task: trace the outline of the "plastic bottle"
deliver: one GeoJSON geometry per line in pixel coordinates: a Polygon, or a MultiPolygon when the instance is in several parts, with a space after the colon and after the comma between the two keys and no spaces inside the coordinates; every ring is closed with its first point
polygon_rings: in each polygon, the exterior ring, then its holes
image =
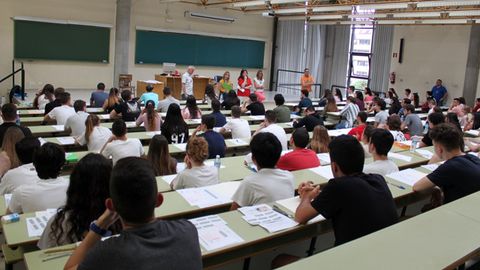
{"type": "Polygon", "coordinates": [[[415,152],[416,148],[417,149],[419,141],[419,137],[417,136],[412,136],[412,142],[410,148],[410,152],[413,152],[411,153],[415,152]]]}
{"type": "Polygon", "coordinates": [[[214,166],[218,169],[216,170],[219,170],[221,166],[221,160],[220,155],[216,155],[214,162],[214,166]]]}

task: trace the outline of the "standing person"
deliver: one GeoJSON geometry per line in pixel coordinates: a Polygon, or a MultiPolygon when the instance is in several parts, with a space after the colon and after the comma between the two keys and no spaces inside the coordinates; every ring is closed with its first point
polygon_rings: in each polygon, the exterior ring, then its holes
{"type": "Polygon", "coordinates": [[[102,107],[106,113],[110,114],[120,102],[120,100],[118,96],[119,93],[118,89],[113,87],[113,88],[110,89],[108,97],[105,101],[102,107]]]}
{"type": "Polygon", "coordinates": [[[99,108],[103,106],[105,102],[108,98],[109,94],[105,92],[105,84],[101,82],[97,84],[97,90],[91,93],[90,102],[90,106],[99,108]]]}
{"type": "Polygon", "coordinates": [[[33,107],[41,110],[45,109],[46,104],[51,103],[54,99],[54,86],[50,84],[47,84],[37,93],[33,102],[33,107]]]}
{"type": "Polygon", "coordinates": [[[213,131],[215,124],[215,117],[211,115],[203,115],[202,118],[201,123],[194,132],[192,136],[196,136],[196,132],[202,131],[203,133],[198,136],[205,138],[208,144],[208,158],[211,159],[215,158],[217,155],[221,157],[225,157],[226,147],[225,141],[223,136],[217,132],[213,131]]]}
{"type": "Polygon", "coordinates": [[[31,136],[32,134],[29,128],[17,125],[16,123],[17,117],[17,108],[15,104],[11,103],[5,103],[1,108],[1,116],[3,120],[3,122],[0,126],[0,147],[2,147],[2,143],[3,141],[4,135],[9,128],[12,127],[16,127],[21,130],[24,135],[27,136],[31,136]]]}
{"type": "Polygon", "coordinates": [[[157,185],[154,172],[148,161],[140,158],[129,157],[122,160],[114,167],[110,182],[110,198],[105,200],[106,211],[90,224],[90,230],[68,260],[64,268],[69,270],[80,269],[157,269],[199,270],[203,268],[197,230],[193,224],[185,220],[171,221],[160,220],[155,218],[154,210],[162,204],[164,198],[157,190],[157,185]],[[101,242],[101,238],[107,236],[108,229],[117,220],[121,221],[123,232],[117,237],[113,237],[101,242]]]}
{"type": "Polygon", "coordinates": [[[184,120],[181,114],[180,106],[178,104],[172,103],[169,107],[164,121],[161,127],[161,132],[167,139],[170,144],[175,144],[186,143],[189,138],[189,131],[188,126],[184,120]]]}
{"type": "Polygon", "coordinates": [[[227,93],[225,98],[221,105],[225,110],[232,110],[230,109],[234,106],[240,106],[240,100],[237,96],[236,92],[235,91],[231,91],[227,93]]]}
{"type": "Polygon", "coordinates": [[[370,141],[368,145],[370,152],[373,158],[373,162],[368,164],[364,166],[363,172],[367,174],[378,174],[384,177],[389,174],[399,171],[398,166],[392,161],[388,159],[388,154],[392,147],[394,142],[394,139],[392,135],[388,130],[382,129],[374,129],[371,135],[370,141]]]}
{"type": "Polygon", "coordinates": [[[301,95],[300,100],[298,106],[300,109],[312,106],[313,104],[310,98],[309,99],[309,94],[308,90],[305,90],[305,89],[301,91],[301,95]]]}
{"type": "Polygon", "coordinates": [[[90,114],[87,118],[85,122],[85,132],[75,139],[81,146],[86,144],[89,151],[98,153],[107,142],[112,136],[112,133],[110,129],[106,127],[100,126],[100,120],[98,116],[94,114],[90,114]]]}
{"type": "Polygon", "coordinates": [[[272,110],[268,110],[265,114],[265,118],[264,122],[261,123],[259,129],[256,130],[253,136],[258,135],[256,134],[267,132],[271,133],[275,135],[279,141],[282,147],[282,150],[287,150],[288,148],[287,144],[288,140],[284,129],[278,125],[276,123],[276,118],[275,114],[272,110]]]}
{"type": "Polygon", "coordinates": [[[74,109],[76,113],[68,118],[66,121],[65,126],[65,130],[70,130],[70,136],[77,137],[81,135],[81,134],[85,132],[85,122],[87,118],[89,115],[86,111],[86,102],[82,100],[76,100],[74,103],[74,109]]]}
{"type": "Polygon", "coordinates": [[[330,137],[328,133],[328,131],[324,126],[318,125],[314,128],[312,138],[308,146],[306,147],[312,150],[316,153],[328,153],[328,146],[330,142],[330,137]]]}
{"type": "Polygon", "coordinates": [[[200,119],[202,115],[202,114],[199,108],[198,108],[196,100],[194,96],[188,96],[186,100],[186,106],[182,109],[181,114],[182,112],[182,116],[185,120],[190,119],[200,119]]]}
{"type": "Polygon", "coordinates": [[[65,89],[61,87],[57,87],[54,91],[54,95],[55,99],[52,101],[46,104],[45,107],[44,114],[46,115],[56,107],[58,107],[62,106],[61,99],[60,101],[60,97],[65,91],[65,89]]]}
{"type": "Polygon", "coordinates": [[[348,133],[348,135],[351,135],[358,139],[360,141],[362,141],[362,136],[365,129],[367,125],[368,114],[366,112],[362,111],[357,114],[356,122],[357,120],[357,126],[351,129],[348,133]]]}
{"type": "Polygon", "coordinates": [[[231,112],[232,118],[221,128],[220,133],[225,133],[226,131],[230,131],[231,133],[232,138],[235,139],[250,138],[251,136],[251,132],[249,124],[247,120],[243,119],[240,118],[241,114],[241,110],[239,106],[233,106],[231,112]]]}
{"type": "Polygon", "coordinates": [[[448,96],[448,92],[446,88],[444,87],[442,83],[443,83],[441,79],[438,79],[436,82],[435,87],[434,85],[431,91],[432,91],[432,95],[438,105],[438,106],[442,106],[445,102],[448,96]]]}
{"type": "Polygon", "coordinates": [[[290,122],[291,116],[291,112],[290,108],[284,105],[285,101],[285,100],[282,94],[276,94],[274,97],[274,101],[276,106],[273,110],[276,116],[278,124],[279,123],[283,123],[290,122]]]}
{"type": "Polygon", "coordinates": [[[376,100],[378,101],[374,101],[374,110],[376,114],[375,115],[375,120],[374,127],[378,128],[382,128],[386,123],[389,116],[388,112],[386,110],[386,104],[384,100],[376,100]]]}
{"type": "Polygon", "coordinates": [[[310,132],[314,130],[315,126],[319,125],[323,125],[323,121],[319,114],[315,113],[315,108],[312,106],[310,106],[305,109],[304,113],[305,117],[299,120],[295,119],[293,122],[293,126],[294,128],[298,128],[305,127],[308,132],[310,132]]]}
{"type": "Polygon", "coordinates": [[[137,101],[133,100],[132,97],[132,92],[129,90],[124,90],[121,94],[123,101],[118,104],[110,114],[110,118],[114,119],[120,117],[123,121],[127,122],[131,122],[136,121],[136,120],[140,114],[141,110],[140,106],[137,101]]]}
{"type": "Polygon", "coordinates": [[[136,126],[138,127],[142,124],[144,124],[145,129],[147,132],[154,131],[160,131],[162,120],[160,115],[155,110],[156,106],[153,100],[148,100],[145,105],[145,107],[141,115],[137,118],[136,122],[136,126]]]}
{"type": "Polygon", "coordinates": [[[215,127],[222,127],[227,123],[226,118],[221,112],[220,109],[221,109],[221,105],[219,100],[213,100],[211,104],[212,110],[211,116],[212,114],[215,118],[215,127]]]}
{"type": "Polygon", "coordinates": [[[154,109],[158,107],[159,99],[159,97],[157,93],[153,92],[153,86],[149,84],[149,85],[146,86],[146,92],[141,95],[140,99],[140,103],[145,104],[145,106],[148,101],[153,101],[155,106],[154,109]]]}
{"type": "Polygon", "coordinates": [[[148,153],[146,158],[150,161],[155,173],[155,176],[160,176],[176,174],[177,172],[176,168],[177,164],[177,160],[170,156],[169,149],[169,144],[167,139],[162,135],[154,135],[150,141],[148,153]]]}
{"type": "Polygon", "coordinates": [[[188,70],[182,75],[182,80],[181,78],[182,84],[182,97],[183,99],[187,99],[188,96],[192,96],[194,94],[193,91],[193,80],[195,68],[194,66],[190,66],[186,69],[188,70]]]}
{"type": "Polygon", "coordinates": [[[140,157],[144,155],[144,150],[142,145],[139,139],[131,139],[127,138],[127,128],[125,123],[122,119],[118,119],[113,122],[112,129],[113,136],[109,139],[100,152],[102,154],[107,158],[112,158],[113,164],[116,164],[118,160],[127,157],[140,157]]]}
{"type": "Polygon", "coordinates": [[[171,90],[168,86],[163,89],[164,99],[158,102],[158,109],[162,112],[167,112],[170,105],[171,104],[175,104],[180,105],[180,103],[177,99],[172,96],[171,90]]]}
{"type": "Polygon", "coordinates": [[[59,95],[57,99],[60,101],[61,106],[56,107],[51,110],[44,118],[44,123],[48,122],[51,120],[56,120],[56,124],[59,125],[65,125],[66,122],[69,117],[75,115],[76,111],[72,107],[70,94],[68,92],[64,92],[60,94],[59,95]]]}
{"type": "Polygon", "coordinates": [[[233,84],[230,79],[230,73],[229,71],[225,71],[222,78],[219,83],[219,88],[220,96],[224,101],[226,97],[226,96],[229,92],[233,90],[233,84]]]}
{"type": "Polygon", "coordinates": [[[277,168],[289,171],[293,171],[311,168],[317,167],[321,165],[317,156],[315,152],[311,150],[306,148],[308,145],[310,140],[308,132],[305,128],[299,128],[294,130],[290,139],[290,144],[294,150],[281,156],[277,163],[277,168]]]}
{"type": "Polygon", "coordinates": [[[248,75],[248,71],[244,69],[242,69],[239,76],[237,81],[238,85],[238,89],[237,94],[238,96],[247,97],[250,95],[252,86],[252,81],[250,77],[248,75]]]}
{"type": "MultiPolygon", "coordinates": [[[[109,187],[109,183],[112,167],[111,162],[101,155],[90,153],[81,159],[74,168],[71,174],[68,188],[66,192],[66,203],[59,208],[56,213],[48,222],[37,244],[39,248],[43,249],[70,244],[82,241],[89,229],[90,223],[105,211],[105,200],[110,196],[109,187]]],[[[120,232],[121,225],[119,221],[108,228],[115,234],[120,232]]]]}
{"type": "Polygon", "coordinates": [[[311,92],[312,90],[312,85],[313,85],[315,80],[311,74],[309,68],[305,68],[304,71],[304,72],[301,78],[301,90],[306,90],[307,92],[311,92]]]}
{"type": "Polygon", "coordinates": [[[405,130],[407,127],[411,136],[422,136],[423,134],[423,125],[420,118],[417,114],[413,113],[415,112],[415,107],[411,104],[405,106],[405,117],[403,122],[401,126],[401,130],[405,130]]]}
{"type": "Polygon", "coordinates": [[[257,96],[259,103],[260,101],[262,104],[265,99],[264,91],[265,89],[264,83],[265,83],[263,76],[263,72],[262,70],[258,70],[255,78],[254,79],[254,87],[255,93],[257,96]]]}
{"type": "Polygon", "coordinates": [[[355,98],[351,96],[349,96],[348,98],[347,96],[347,101],[345,106],[340,112],[341,119],[340,123],[337,124],[335,128],[338,129],[349,128],[353,127],[353,124],[358,114],[359,110],[359,109],[355,102],[355,98]]]}
{"type": "Polygon", "coordinates": [[[254,116],[257,115],[264,115],[265,113],[265,109],[264,104],[259,101],[257,96],[255,93],[251,93],[253,94],[250,94],[249,99],[244,101],[242,105],[242,113],[244,113],[250,110],[250,114],[254,116]]]}

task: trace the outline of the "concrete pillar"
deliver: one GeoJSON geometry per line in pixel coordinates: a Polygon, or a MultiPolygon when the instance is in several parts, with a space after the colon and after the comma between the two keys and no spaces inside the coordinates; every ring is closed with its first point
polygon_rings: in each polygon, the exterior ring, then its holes
{"type": "Polygon", "coordinates": [[[118,82],[119,74],[128,74],[129,60],[130,31],[131,21],[131,16],[132,0],[117,0],[116,12],[115,27],[115,46],[114,69],[114,85],[118,86],[118,82]]]}
{"type": "Polygon", "coordinates": [[[463,91],[463,95],[468,105],[474,104],[476,96],[478,81],[479,77],[480,63],[480,25],[472,25],[468,53],[465,77],[463,91]]]}

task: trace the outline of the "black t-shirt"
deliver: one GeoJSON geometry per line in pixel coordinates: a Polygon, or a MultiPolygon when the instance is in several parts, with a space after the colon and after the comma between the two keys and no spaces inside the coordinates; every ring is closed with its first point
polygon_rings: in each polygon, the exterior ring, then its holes
{"type": "Polygon", "coordinates": [[[6,132],[8,128],[12,127],[16,127],[20,129],[26,137],[29,136],[33,135],[32,134],[29,128],[24,127],[20,126],[15,123],[11,122],[4,122],[4,123],[0,125],[0,147],[2,147],[3,143],[3,139],[6,132]]]}
{"type": "Polygon", "coordinates": [[[265,109],[263,104],[259,102],[254,102],[245,107],[250,111],[251,116],[252,115],[265,115],[265,109]]]}
{"type": "Polygon", "coordinates": [[[313,115],[308,115],[301,119],[297,122],[294,122],[293,127],[295,128],[299,128],[305,126],[306,130],[310,132],[318,125],[323,125],[323,121],[320,117],[320,116],[316,114],[311,114],[313,115]]]}
{"type": "Polygon", "coordinates": [[[235,106],[239,106],[240,104],[240,100],[238,98],[232,99],[227,97],[222,103],[221,106],[226,110],[231,110],[231,107],[235,106]]]}
{"type": "Polygon", "coordinates": [[[202,260],[197,231],[193,224],[185,220],[173,221],[168,221],[156,220],[156,221],[137,228],[129,229],[124,231],[117,237],[112,237],[104,241],[98,242],[87,254],[85,258],[80,264],[78,270],[90,270],[97,269],[101,270],[110,269],[122,270],[125,269],[162,269],[189,270],[202,269],[202,260]]]}
{"type": "Polygon", "coordinates": [[[427,176],[428,179],[443,190],[445,204],[468,195],[475,192],[480,191],[480,160],[478,157],[468,154],[455,157],[448,160],[427,176]]]}
{"type": "Polygon", "coordinates": [[[130,101],[126,102],[121,102],[120,104],[116,105],[115,109],[114,109],[117,114],[122,114],[122,119],[127,122],[128,121],[137,121],[135,120],[139,117],[141,110],[141,109],[138,103],[134,101],[130,101]]]}
{"type": "Polygon", "coordinates": [[[394,224],[398,221],[398,217],[395,204],[393,200],[392,195],[383,177],[376,174],[362,174],[331,179],[318,196],[312,201],[311,205],[324,217],[328,219],[332,219],[333,227],[336,240],[334,245],[339,245],[371,233],[394,224]]]}
{"type": "Polygon", "coordinates": [[[422,139],[422,142],[427,146],[432,146],[433,144],[433,142],[429,135],[430,131],[428,131],[427,134],[424,135],[422,139]]]}
{"type": "Polygon", "coordinates": [[[208,143],[209,157],[207,158],[211,159],[216,157],[216,155],[220,155],[220,157],[224,157],[225,155],[226,147],[224,137],[220,134],[214,131],[210,130],[208,130],[204,134],[200,135],[205,138],[205,139],[208,143]]]}
{"type": "Polygon", "coordinates": [[[164,135],[169,143],[170,144],[186,143],[188,141],[189,137],[189,132],[188,127],[186,123],[173,126],[167,126],[164,122],[161,127],[161,134],[164,135]]]}
{"type": "Polygon", "coordinates": [[[46,115],[56,107],[60,107],[62,105],[60,101],[57,99],[55,99],[55,100],[51,102],[46,104],[45,106],[44,113],[46,115]]]}

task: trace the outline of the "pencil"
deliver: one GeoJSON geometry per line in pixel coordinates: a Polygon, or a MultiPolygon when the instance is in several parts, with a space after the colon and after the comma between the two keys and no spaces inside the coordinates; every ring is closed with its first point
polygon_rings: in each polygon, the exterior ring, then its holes
{"type": "Polygon", "coordinates": [[[45,262],[56,259],[69,256],[72,254],[70,253],[66,253],[64,254],[63,254],[56,256],[46,258],[41,261],[44,262],[45,262]]]}
{"type": "Polygon", "coordinates": [[[52,254],[57,253],[70,251],[74,251],[76,248],[76,246],[72,246],[74,247],[65,248],[55,249],[47,250],[43,253],[48,254],[52,254]]]}

